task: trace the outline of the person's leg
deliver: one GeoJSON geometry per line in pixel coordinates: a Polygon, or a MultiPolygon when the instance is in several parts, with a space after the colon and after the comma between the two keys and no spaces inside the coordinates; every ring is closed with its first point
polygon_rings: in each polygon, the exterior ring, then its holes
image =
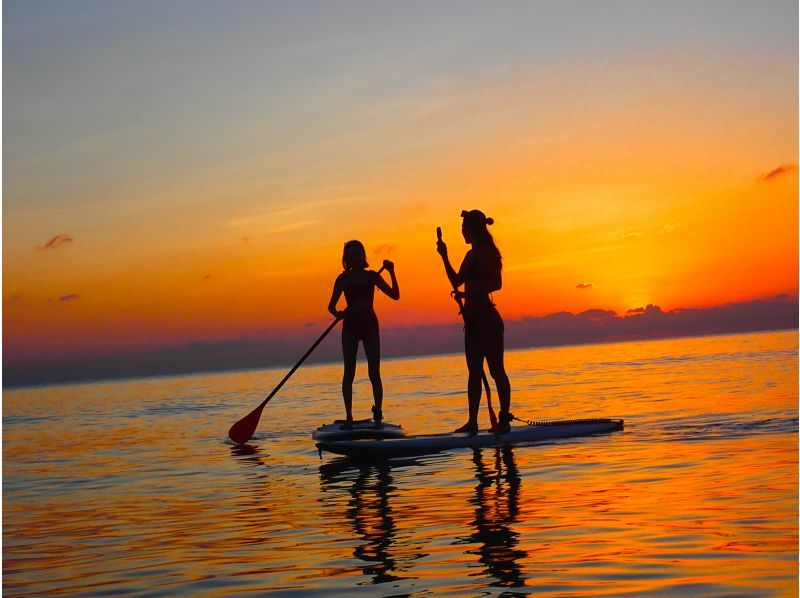
{"type": "Polygon", "coordinates": [[[487,352],[486,359],[490,374],[494,380],[497,389],[501,412],[509,412],[510,408],[511,393],[510,382],[504,367],[504,358],[502,349],[499,350],[495,349],[487,352]]]}
{"type": "Polygon", "coordinates": [[[342,336],[342,345],[344,365],[342,383],[342,392],[346,415],[346,420],[352,423],[352,387],[355,375],[356,364],[358,345],[358,340],[352,332],[343,329],[342,336]]]}
{"type": "Polygon", "coordinates": [[[382,421],[382,411],[383,391],[382,382],[380,374],[380,339],[377,327],[373,332],[363,339],[363,344],[368,363],[368,374],[372,385],[374,401],[373,414],[376,422],[382,421]]]}
{"type": "Polygon", "coordinates": [[[467,423],[456,431],[465,431],[476,432],[478,427],[478,417],[482,392],[482,377],[484,356],[479,337],[476,330],[469,327],[465,327],[465,353],[468,370],[468,382],[467,387],[469,416],[467,423]]]}
{"type": "Polygon", "coordinates": [[[502,320],[497,312],[495,317],[489,318],[484,328],[482,337],[486,360],[490,374],[494,380],[497,389],[500,406],[500,412],[499,423],[501,432],[508,431],[510,422],[510,411],[511,393],[510,382],[504,366],[504,328],[502,320]]]}

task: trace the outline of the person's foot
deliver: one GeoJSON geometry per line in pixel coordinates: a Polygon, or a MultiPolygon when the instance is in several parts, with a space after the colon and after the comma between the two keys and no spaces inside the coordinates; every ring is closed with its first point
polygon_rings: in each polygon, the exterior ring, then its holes
{"type": "Polygon", "coordinates": [[[353,428],[353,422],[352,418],[348,418],[342,423],[341,428],[343,430],[352,430],[353,428]]]}
{"type": "Polygon", "coordinates": [[[509,412],[505,412],[501,411],[499,414],[497,429],[497,434],[505,434],[510,432],[510,423],[515,417],[509,412]]]}
{"type": "Polygon", "coordinates": [[[382,424],[383,418],[382,410],[377,408],[378,407],[374,406],[372,407],[373,419],[376,425],[376,428],[382,428],[382,424]]]}
{"type": "Polygon", "coordinates": [[[471,435],[474,435],[478,433],[478,424],[475,422],[469,422],[468,422],[454,431],[454,433],[467,433],[471,435]]]}

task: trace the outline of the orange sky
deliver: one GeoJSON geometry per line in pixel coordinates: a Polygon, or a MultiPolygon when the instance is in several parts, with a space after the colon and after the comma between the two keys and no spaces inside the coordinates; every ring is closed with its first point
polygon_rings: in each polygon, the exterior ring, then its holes
{"type": "MultiPolygon", "coordinates": [[[[435,245],[435,226],[442,226],[454,262],[467,250],[459,234],[461,209],[480,208],[497,221],[492,231],[504,256],[504,289],[494,297],[505,318],[598,308],[620,311],[655,303],[666,309],[709,305],[798,292],[797,85],[796,31],[776,36],[777,16],[726,31],[709,17],[707,37],[649,39],[645,34],[590,47],[559,42],[548,55],[539,48],[474,47],[466,34],[445,47],[421,32],[421,46],[406,56],[378,46],[385,63],[343,43],[334,73],[313,70],[331,51],[324,43],[291,51],[312,58],[290,73],[265,73],[258,89],[243,67],[240,94],[214,88],[212,98],[202,96],[192,82],[159,77],[157,62],[133,62],[132,73],[157,96],[133,118],[131,106],[82,108],[81,88],[67,89],[59,109],[84,121],[80,130],[65,119],[50,133],[45,125],[60,113],[47,99],[31,100],[60,65],[35,54],[36,28],[7,41],[6,89],[19,84],[4,106],[10,132],[4,140],[3,297],[4,350],[17,358],[159,346],[184,342],[322,329],[329,318],[325,309],[345,240],[362,239],[374,267],[385,257],[396,261],[402,301],[376,300],[382,326],[454,321],[456,317],[435,245]]],[[[102,56],[110,36],[65,46],[68,57],[89,68],[91,57],[102,56]]],[[[184,57],[166,53],[165,64],[179,66],[184,57]]]]}

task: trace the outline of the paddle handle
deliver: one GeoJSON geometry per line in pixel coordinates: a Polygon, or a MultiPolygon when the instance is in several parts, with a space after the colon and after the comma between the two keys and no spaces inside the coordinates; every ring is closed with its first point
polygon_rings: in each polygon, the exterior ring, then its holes
{"type": "MultiPolygon", "coordinates": [[[[463,309],[464,307],[462,299],[456,295],[457,291],[457,287],[453,286],[453,297],[459,306],[459,314],[463,315],[463,309]]],[[[442,242],[442,231],[440,226],[436,228],[437,241],[442,242]]]]}

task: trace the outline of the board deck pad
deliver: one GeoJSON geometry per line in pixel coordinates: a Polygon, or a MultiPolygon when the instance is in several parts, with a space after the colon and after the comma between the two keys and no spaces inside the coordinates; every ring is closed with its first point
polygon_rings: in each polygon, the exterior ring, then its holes
{"type": "Polygon", "coordinates": [[[353,421],[353,427],[349,430],[341,428],[346,420],[336,420],[332,423],[323,425],[316,429],[312,434],[312,438],[317,441],[353,440],[364,439],[401,438],[406,436],[402,426],[386,422],[382,422],[379,426],[371,419],[353,421]]]}
{"type": "Polygon", "coordinates": [[[529,425],[511,427],[511,431],[505,434],[495,434],[489,431],[484,431],[477,434],[455,433],[409,436],[397,438],[328,439],[316,438],[318,450],[364,459],[385,459],[423,455],[458,448],[504,446],[535,441],[573,437],[612,432],[623,429],[624,421],[620,419],[593,418],[589,419],[555,420],[533,422],[529,425]]]}

